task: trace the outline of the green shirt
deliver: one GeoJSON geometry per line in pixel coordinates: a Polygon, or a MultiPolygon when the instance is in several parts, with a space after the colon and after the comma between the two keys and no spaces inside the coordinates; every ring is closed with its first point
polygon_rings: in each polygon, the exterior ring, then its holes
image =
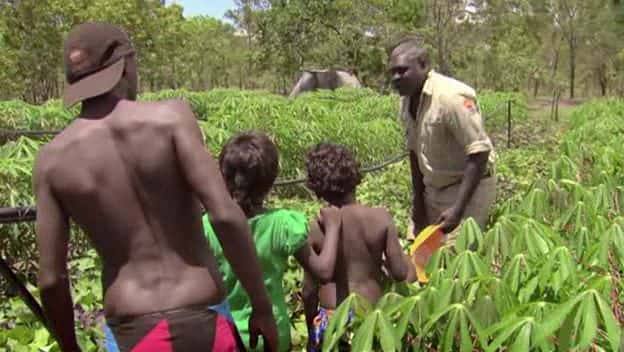
{"type": "MultiPolygon", "coordinates": [[[[248,220],[252,233],[264,277],[264,283],[271,300],[279,334],[280,351],[289,351],[291,342],[290,331],[290,321],[285,298],[286,296],[282,284],[284,274],[288,264],[288,258],[296,253],[306,242],[308,231],[308,223],[303,213],[289,210],[277,209],[256,216],[248,220]]],[[[245,345],[249,350],[249,337],[248,322],[252,309],[249,298],[225,257],[221,246],[212,227],[209,222],[207,215],[204,215],[203,220],[205,234],[219,265],[228,294],[227,299],[231,309],[234,320],[245,345]]],[[[263,350],[261,338],[256,349],[263,350]]]]}

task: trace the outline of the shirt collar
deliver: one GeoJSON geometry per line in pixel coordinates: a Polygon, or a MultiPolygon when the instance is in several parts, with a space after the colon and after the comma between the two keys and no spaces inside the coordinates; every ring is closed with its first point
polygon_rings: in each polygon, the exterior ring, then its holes
{"type": "Polygon", "coordinates": [[[433,78],[435,74],[435,72],[432,68],[428,73],[427,75],[427,79],[423,87],[422,93],[431,96],[433,92],[433,84],[434,86],[433,78]]]}

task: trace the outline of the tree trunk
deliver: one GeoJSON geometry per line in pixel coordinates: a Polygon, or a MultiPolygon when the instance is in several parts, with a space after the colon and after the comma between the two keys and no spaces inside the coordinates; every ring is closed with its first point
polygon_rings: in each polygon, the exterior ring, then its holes
{"type": "Polygon", "coordinates": [[[533,95],[535,99],[538,95],[540,83],[539,79],[534,79],[534,87],[533,95]]]}
{"type": "Polygon", "coordinates": [[[574,93],[575,87],[575,80],[576,58],[576,46],[572,41],[570,44],[570,58],[569,56],[570,62],[569,83],[570,95],[570,99],[574,99],[575,95],[574,93]]]}
{"type": "Polygon", "coordinates": [[[597,71],[599,84],[601,92],[601,96],[603,96],[603,97],[607,95],[608,86],[607,69],[604,64],[601,64],[597,71]]]}

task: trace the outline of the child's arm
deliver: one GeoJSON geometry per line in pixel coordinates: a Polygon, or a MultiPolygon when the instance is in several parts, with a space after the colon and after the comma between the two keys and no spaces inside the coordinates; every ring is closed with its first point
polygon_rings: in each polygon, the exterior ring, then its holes
{"type": "Polygon", "coordinates": [[[392,278],[397,281],[404,281],[407,279],[409,272],[408,261],[398,239],[397,230],[391,215],[387,213],[388,226],[386,232],[386,244],[384,252],[385,252],[387,267],[392,278]]]}
{"type": "MultiPolygon", "coordinates": [[[[336,208],[330,207],[321,210],[321,220],[325,229],[325,238],[322,242],[322,249],[318,255],[307,242],[295,254],[296,259],[303,267],[306,272],[313,275],[317,278],[324,282],[332,279],[337,255],[338,242],[341,228],[341,217],[340,210],[336,208]]],[[[312,221],[310,228],[309,238],[319,239],[323,237],[319,221],[312,221]]]]}
{"type": "Polygon", "coordinates": [[[319,288],[318,281],[315,280],[314,277],[307,272],[304,272],[302,292],[304,308],[304,312],[306,321],[306,325],[308,330],[308,340],[310,343],[314,328],[313,323],[316,316],[318,312],[318,306],[319,302],[318,293],[319,288]]]}

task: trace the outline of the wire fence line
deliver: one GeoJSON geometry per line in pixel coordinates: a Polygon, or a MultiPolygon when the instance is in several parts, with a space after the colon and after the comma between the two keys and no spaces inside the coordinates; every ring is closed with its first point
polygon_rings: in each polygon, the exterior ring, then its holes
{"type": "MultiPolygon", "coordinates": [[[[37,211],[35,206],[25,206],[23,207],[14,207],[0,208],[0,224],[6,224],[26,222],[30,222],[35,221],[36,217],[37,211]]],[[[360,172],[364,174],[373,172],[380,171],[391,165],[399,162],[406,158],[409,154],[408,152],[403,152],[386,159],[381,162],[371,166],[365,167],[360,169],[360,172]]],[[[278,180],[275,182],[275,186],[291,186],[305,183],[307,177],[300,177],[292,179],[278,180]]]]}
{"type": "MultiPolygon", "coordinates": [[[[360,169],[360,173],[364,174],[379,171],[393,164],[397,163],[401,161],[410,154],[407,152],[402,152],[402,153],[395,155],[385,159],[381,162],[377,164],[367,167],[360,169]]],[[[305,177],[299,177],[299,178],[280,180],[279,179],[275,182],[275,186],[280,186],[295,185],[304,183],[308,179],[305,177]]]]}
{"type": "Polygon", "coordinates": [[[36,208],[33,206],[29,206],[26,207],[0,208],[0,224],[6,224],[22,222],[28,222],[36,220],[36,208]]]}

